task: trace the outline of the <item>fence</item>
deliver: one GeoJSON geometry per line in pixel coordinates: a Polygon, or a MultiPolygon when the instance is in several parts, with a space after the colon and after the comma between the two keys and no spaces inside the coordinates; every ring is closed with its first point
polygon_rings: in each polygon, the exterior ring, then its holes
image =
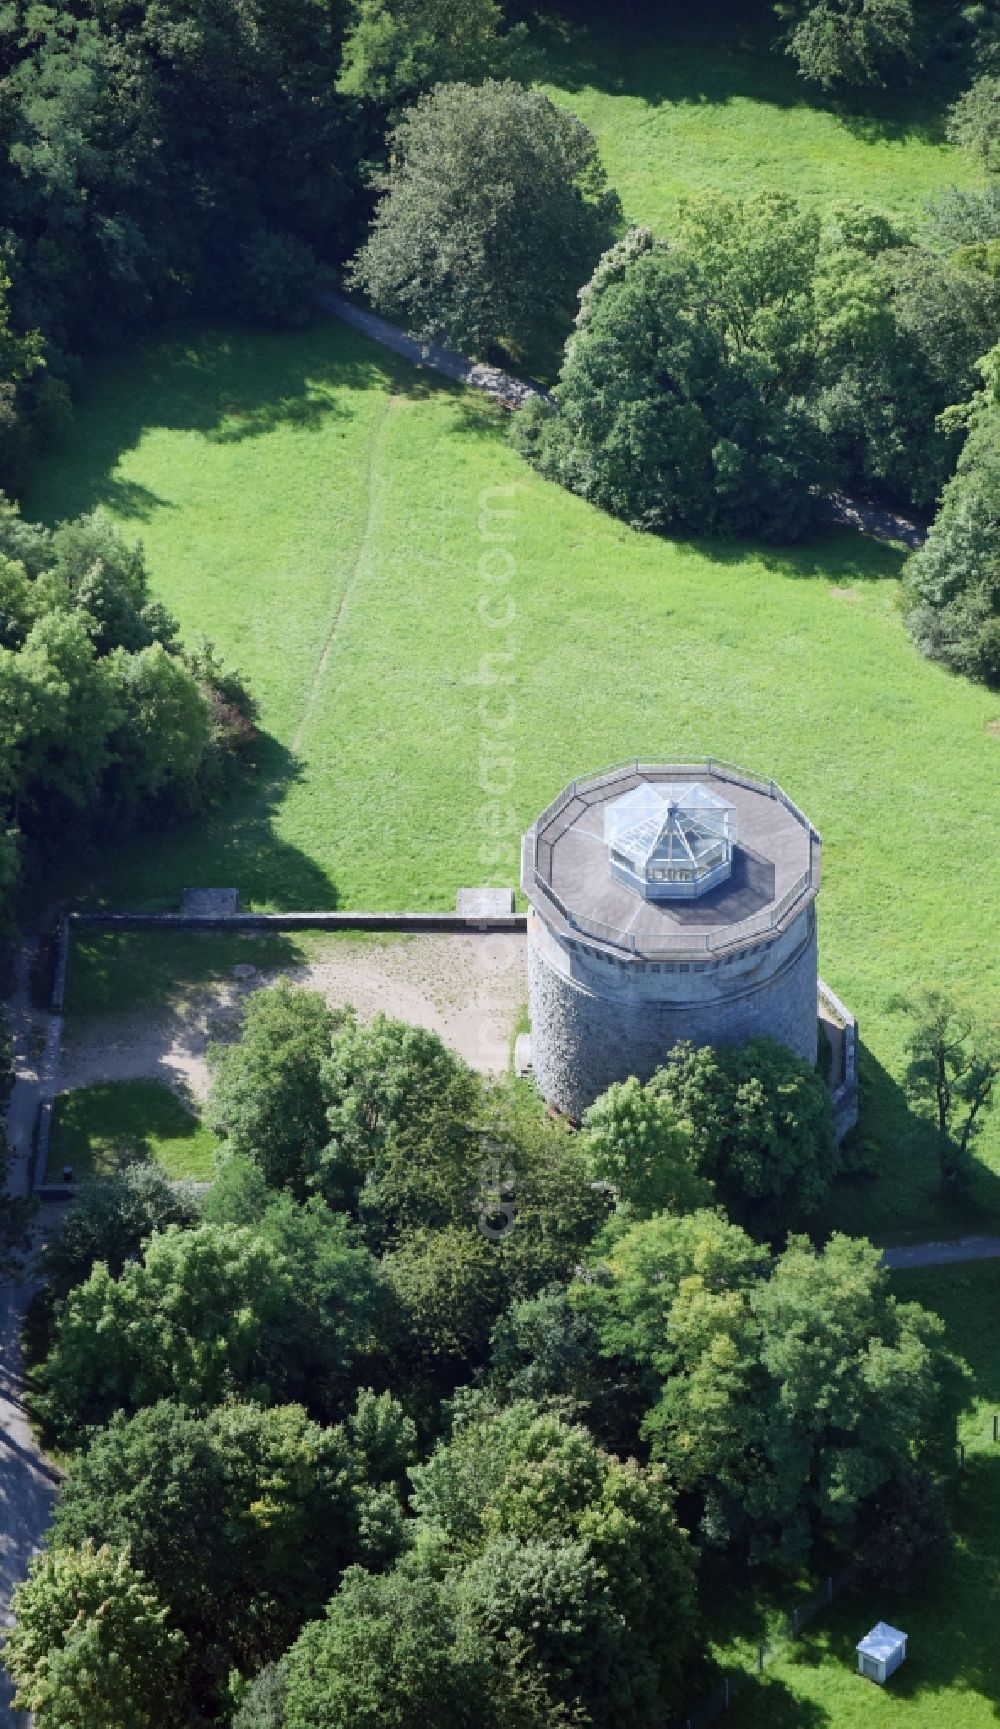
{"type": "Polygon", "coordinates": [[[807,1625],[845,1589],[856,1581],[864,1570],[864,1561],[855,1560],[824,1581],[810,1596],[795,1606],[780,1630],[758,1645],[750,1665],[744,1668],[730,1668],[721,1677],[716,1687],[683,1716],[674,1720],[669,1729],[708,1729],[765,1669],[768,1662],[783,1654],[807,1625]]]}

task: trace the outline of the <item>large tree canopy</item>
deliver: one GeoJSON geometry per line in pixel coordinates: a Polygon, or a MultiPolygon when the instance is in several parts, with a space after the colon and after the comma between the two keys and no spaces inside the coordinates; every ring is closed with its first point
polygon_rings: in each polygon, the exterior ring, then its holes
{"type": "Polygon", "coordinates": [[[352,279],[380,309],[425,338],[444,337],[469,353],[484,355],[503,343],[529,349],[569,326],[575,294],[589,276],[619,217],[618,200],[608,189],[592,135],[576,117],[558,108],[543,94],[509,81],[490,80],[477,87],[461,83],[442,86],[419,100],[389,135],[389,170],[381,183],[382,197],[369,238],[353,262],[352,279]]]}
{"type": "Polygon", "coordinates": [[[86,1542],[78,1549],[58,1548],[35,1559],[26,1582],[16,1588],[12,1605],[17,1622],[5,1641],[5,1662],[17,1686],[16,1708],[36,1713],[36,1721],[47,1729],[180,1729],[184,1722],[185,1642],[142,1573],[136,1570],[127,1551],[86,1542]]]}
{"type": "Polygon", "coordinates": [[[52,1541],[57,1550],[105,1539],[129,1553],[189,1642],[193,1691],[217,1687],[234,1664],[246,1672],[281,1654],[306,1619],[319,1615],[346,1566],[360,1561],[376,1567],[392,1557],[401,1538],[400,1472],[413,1444],[412,1428],[394,1402],[363,1393],[348,1424],[329,1429],[310,1421],[300,1406],[261,1407],[234,1403],[202,1416],[164,1401],[127,1420],[117,1415],[73,1463],[55,1518],[52,1541]]]}
{"type": "Polygon", "coordinates": [[[597,1278],[575,1289],[575,1299],[594,1317],[605,1353],[616,1363],[629,1360],[643,1377],[648,1404],[642,1427],[654,1454],[698,1508],[702,1533],[709,1542],[744,1544],[751,1554],[802,1558],[821,1532],[850,1546],[889,1490],[910,1488],[918,1470],[944,1467],[954,1443],[957,1413],[966,1395],[967,1372],[945,1347],[942,1323],[918,1306],[893,1299],[878,1251],[866,1242],[835,1235],[822,1251],[795,1237],[776,1263],[740,1229],[716,1213],[701,1212],[609,1227],[597,1278]]]}
{"type": "Polygon", "coordinates": [[[826,1084],[812,1066],[772,1040],[762,1039],[721,1051],[684,1044],[676,1046],[651,1085],[671,1106],[691,1138],[694,1165],[703,1177],[711,1180],[728,1208],[763,1232],[781,1233],[821,1205],[838,1165],[832,1107],[826,1084]]]}
{"type": "Polygon", "coordinates": [[[60,1313],[55,1343],[41,1373],[44,1390],[39,1404],[55,1434],[76,1439],[89,1424],[107,1420],[115,1409],[135,1411],[166,1397],[203,1411],[235,1394],[268,1402],[301,1396],[315,1408],[328,1408],[356,1355],[369,1341],[376,1301],[377,1271],[367,1251],[351,1242],[346,1221],[317,1202],[303,1209],[284,1196],[253,1226],[206,1223],[185,1231],[174,1226],[151,1237],[140,1260],[129,1262],[117,1279],[99,1262],[85,1282],[71,1291],[60,1313]]]}

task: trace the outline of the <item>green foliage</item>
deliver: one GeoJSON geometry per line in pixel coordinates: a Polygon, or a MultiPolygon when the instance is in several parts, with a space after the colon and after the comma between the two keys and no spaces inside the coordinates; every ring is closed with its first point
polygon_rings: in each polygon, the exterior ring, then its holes
{"type": "Polygon", "coordinates": [[[829,1090],[815,1068],[772,1040],[760,1039],[725,1051],[683,1044],[676,1046],[651,1084],[651,1090],[661,1093],[690,1137],[694,1166],[702,1178],[710,1180],[727,1206],[761,1232],[776,1234],[819,1209],[839,1164],[829,1090]]]}
{"type": "Polygon", "coordinates": [[[954,475],[945,488],[925,544],[912,556],[906,571],[907,621],[921,651],[956,670],[995,686],[1000,684],[1000,458],[1000,401],[995,378],[997,350],[984,363],[988,386],[975,397],[967,417],[971,426],[954,475]]]}
{"type": "Polygon", "coordinates": [[[390,168],[378,185],[383,193],[368,240],[353,262],[350,280],[382,311],[424,338],[445,337],[466,352],[483,355],[505,342],[522,348],[546,344],[571,318],[573,298],[593,268],[618,219],[617,196],[609,192],[593,138],[579,120],[555,107],[541,92],[490,79],[478,87],[463,83],[444,85],[420,99],[391,132],[388,141],[390,168]]]}
{"type": "Polygon", "coordinates": [[[790,537],[802,531],[810,519],[809,490],[818,475],[812,441],[796,400],[812,320],[808,278],[818,243],[818,222],[781,198],[763,197],[743,205],[723,198],[684,208],[675,245],[658,244],[647,232],[633,232],[605,257],[581,298],[581,310],[560,376],[557,413],[547,419],[539,406],[515,423],[516,442],[543,470],[639,526],[659,529],[712,527],[790,537]]]}
{"type": "Polygon", "coordinates": [[[323,1216],[319,1197],[307,1213],[268,1200],[268,1185],[285,1184],[298,1194],[316,1188],[325,1202],[353,1213],[372,1249],[382,1253],[388,1308],[380,1323],[389,1384],[450,1391],[469,1369],[485,1362],[490,1331],[511,1297],[529,1295],[568,1273],[605,1214],[604,1204],[588,1183],[586,1165],[574,1140],[504,1084],[489,1088],[433,1033],[380,1015],[362,1025],[350,1011],[333,1018],[319,997],[284,984],[250,999],[240,1041],[218,1054],[212,1112],[233,1151],[205,1208],[208,1221],[265,1229],[280,1214],[298,1222],[323,1216]]]}
{"type": "Polygon", "coordinates": [[[116,766],[113,799],[116,813],[140,810],[168,789],[181,806],[195,803],[199,776],[209,745],[209,702],[187,668],[158,642],[131,655],[118,649],[112,659],[121,711],[120,738],[115,741],[116,766]]]}
{"type": "Polygon", "coordinates": [[[711,1201],[711,1184],[698,1177],[691,1139],[666,1095],[632,1078],[609,1088],[585,1114],[585,1152],[593,1177],[612,1186],[619,1200],[640,1215],[663,1210],[682,1213],[711,1201]]]}
{"type": "Polygon", "coordinates": [[[246,1689],[232,1721],[232,1729],[283,1729],[286,1671],[284,1663],[270,1663],[263,1668],[246,1689]]]}
{"type": "Polygon", "coordinates": [[[590,1318],[570,1304],[568,1288],[560,1283],[511,1305],[495,1326],[491,1340],[491,1387],[512,1399],[543,1403],[557,1398],[573,1409],[588,1407],[597,1396],[600,1378],[596,1336],[590,1318]]]}
{"type": "Polygon", "coordinates": [[[801,535],[814,519],[816,487],[861,486],[925,507],[933,500],[950,471],[958,440],[941,436],[935,419],[954,397],[958,380],[971,390],[975,363],[997,326],[1000,292],[995,281],[914,245],[887,220],[861,207],[843,208],[826,221],[786,197],[763,195],[743,201],[720,197],[682,202],[668,242],[634,230],[604,257],[582,297],[576,332],[567,346],[554,414],[535,402],[513,424],[514,443],[546,473],[643,528],[729,531],[784,539],[801,535]]]}
{"type": "Polygon", "coordinates": [[[939,1471],[951,1455],[958,1413],[967,1396],[967,1370],[946,1348],[941,1323],[915,1305],[898,1304],[889,1294],[887,1276],[872,1245],[835,1234],[823,1250],[795,1237],[773,1265],[739,1228],[708,1212],[677,1219],[665,1215],[608,1232],[599,1278],[576,1291],[576,1299],[594,1316],[606,1354],[633,1363],[649,1402],[642,1431],[673,1480],[698,1502],[704,1540],[714,1544],[739,1543],[752,1558],[802,1561],[820,1535],[848,1547],[864,1537],[873,1508],[902,1493],[916,1464],[939,1471]]]}
{"type": "Polygon", "coordinates": [[[517,25],[505,33],[503,11],[495,0],[359,0],[345,47],[341,89],[365,97],[380,110],[395,110],[437,85],[458,82],[476,83],[488,75],[498,76],[526,35],[525,26],[517,25]]]}
{"type": "Polygon", "coordinates": [[[492,1327],[505,1304],[507,1292],[504,1263],[497,1247],[472,1225],[454,1224],[435,1230],[412,1228],[381,1264],[396,1302],[403,1335],[394,1354],[405,1381],[415,1375],[432,1376],[438,1384],[448,1387],[463,1377],[460,1371],[484,1358],[492,1327]]]}
{"type": "Polygon", "coordinates": [[[433,1578],[400,1571],[376,1578],[359,1569],[350,1570],[337,1596],[331,1601],[324,1621],[308,1626],[287,1657],[284,1729],[409,1729],[416,1723],[427,1729],[489,1729],[494,1722],[489,1673],[479,1654],[459,1644],[445,1591],[433,1578]]]}
{"type": "Polygon", "coordinates": [[[284,980],[273,987],[253,994],[245,1004],[239,1040],[211,1052],[214,1069],[210,1119],[234,1155],[257,1162],[269,1187],[288,1189],[304,1199],[307,1179],[328,1136],[322,1065],[329,1052],[334,1019],[319,994],[293,988],[284,980]]]}
{"type": "Polygon", "coordinates": [[[134,7],[83,5],[75,14],[53,4],[8,8],[1,21],[6,119],[0,163],[0,195],[6,215],[6,269],[0,280],[0,388],[10,396],[6,417],[25,420],[13,452],[10,426],[0,426],[0,472],[6,485],[23,475],[31,444],[66,416],[66,381],[74,375],[73,351],[84,344],[112,343],[126,330],[223,297],[253,318],[301,317],[308,307],[316,247],[334,252],[354,193],[356,153],[349,102],[336,89],[348,8],[322,0],[244,0],[232,6],[140,0],[134,7]],[[45,339],[46,372],[39,372],[42,356],[35,324],[45,339]],[[17,317],[7,318],[7,288],[17,317]]]}
{"type": "Polygon", "coordinates": [[[926,213],[929,243],[941,250],[950,251],[960,246],[990,241],[1000,235],[1000,180],[992,178],[983,185],[970,188],[951,187],[930,204],[926,213]]]}
{"type": "Polygon", "coordinates": [[[984,76],[977,79],[950,110],[948,131],[952,141],[979,157],[987,169],[994,172],[1000,172],[1000,76],[984,76]]]}
{"type": "Polygon", "coordinates": [[[57,1550],[33,1560],[27,1581],[16,1587],[12,1605],[17,1622],[5,1641],[5,1662],[17,1685],[15,1709],[33,1712],[40,1729],[179,1729],[185,1720],[183,1674],[186,1653],[184,1637],[170,1624],[168,1613],[126,1551],[86,1542],[78,1548],[57,1550]]]}
{"type": "Polygon", "coordinates": [[[293,235],[276,233],[263,229],[242,245],[235,300],[236,310],[247,319],[281,326],[307,323],[313,312],[313,302],[320,276],[316,258],[311,248],[293,235]]]}
{"type": "Polygon", "coordinates": [[[439,1225],[467,1212],[477,1144],[476,1123],[480,1099],[479,1078],[432,1032],[380,1015],[363,1025],[347,1013],[335,1030],[322,1078],[327,1105],[329,1144],[317,1154],[309,1179],[331,1204],[357,1209],[372,1245],[418,1224],[439,1225]]]}
{"type": "Polygon", "coordinates": [[[173,1226],[149,1239],[140,1261],[128,1263],[117,1279],[101,1262],[65,1299],[53,1348],[39,1375],[43,1390],[39,1405],[52,1431],[68,1440],[78,1439],[87,1425],[107,1420],[114,1409],[133,1411],[167,1397],[203,1411],[235,1394],[270,1402],[302,1396],[320,1410],[335,1402],[351,1361],[370,1336],[376,1300],[376,1272],[366,1252],[352,1244],[345,1220],[329,1213],[320,1201],[299,1209],[288,1196],[274,1202],[255,1227],[207,1223],[185,1231],[173,1226]]]}
{"type": "MultiPolygon", "coordinates": [[[[379,1567],[397,1551],[401,1518],[399,1488],[373,1450],[367,1454],[345,1427],[321,1428],[297,1405],[269,1408],[234,1403],[199,1417],[175,1404],[159,1403],[128,1420],[117,1414],[73,1463],[50,1538],[56,1552],[102,1535],[129,1551],[190,1643],[195,1691],[207,1701],[233,1666],[252,1673],[264,1662],[277,1659],[305,1621],[320,1613],[346,1566],[356,1562],[379,1567]]],[[[380,1427],[406,1437],[405,1419],[397,1406],[383,1401],[380,1427]]]]}
{"type": "Polygon", "coordinates": [[[96,513],[65,522],[52,532],[22,522],[15,509],[0,494],[0,813],[7,836],[0,885],[9,922],[16,852],[11,842],[13,822],[37,850],[55,852],[56,837],[84,842],[103,819],[120,832],[135,822],[204,802],[213,766],[211,706],[218,693],[210,681],[199,681],[180,655],[175,622],[161,605],[151,601],[141,547],[126,545],[106,516],[96,513]]]}
{"type": "Polygon", "coordinates": [[[454,1580],[458,1615],[491,1650],[511,1697],[534,1701],[542,1722],[654,1726],[678,1701],[684,1672],[696,1646],[693,1555],[674,1517],[672,1499],[661,1471],[623,1463],[600,1448],[585,1428],[521,1402],[499,1411],[475,1399],[459,1410],[454,1434],[412,1475],[419,1524],[417,1541],[454,1580]],[[669,1617],[670,1637],[664,1638],[664,1617],[669,1617]]]}
{"type": "Polygon", "coordinates": [[[787,51],[795,60],[802,76],[826,88],[881,85],[911,68],[920,52],[912,0],[784,0],[774,8],[786,24],[787,51]]]}
{"type": "Polygon", "coordinates": [[[103,1263],[113,1277],[119,1276],[127,1263],[137,1258],[144,1240],[172,1225],[192,1226],[198,1215],[197,1197],[189,1185],[171,1182],[166,1173],[153,1161],[143,1159],[125,1162],[115,1174],[80,1183],[71,1202],[48,1234],[39,1256],[39,1272],[57,1299],[65,1298],[73,1287],[86,1281],[97,1261],[103,1263]]]}

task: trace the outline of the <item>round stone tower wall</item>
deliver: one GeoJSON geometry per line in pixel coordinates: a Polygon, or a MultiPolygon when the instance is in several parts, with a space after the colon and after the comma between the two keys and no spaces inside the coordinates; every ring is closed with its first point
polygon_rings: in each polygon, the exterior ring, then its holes
{"type": "Polygon", "coordinates": [[[529,915],[528,944],[532,1067],[543,1097],[575,1120],[611,1084],[635,1075],[645,1082],[680,1039],[720,1047],[743,1044],[756,1037],[771,1037],[814,1065],[817,1053],[817,959],[815,907],[811,903],[785,930],[757,944],[706,961],[660,962],[621,960],[557,934],[534,911],[529,915]]]}

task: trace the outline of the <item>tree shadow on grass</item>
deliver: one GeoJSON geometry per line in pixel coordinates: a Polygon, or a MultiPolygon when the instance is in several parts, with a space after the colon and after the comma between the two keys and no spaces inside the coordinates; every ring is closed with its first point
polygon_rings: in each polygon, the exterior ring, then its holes
{"type": "Polygon", "coordinates": [[[667,104],[723,106],[739,97],[787,109],[806,108],[830,114],[867,143],[912,137],[933,143],[942,140],[946,107],[961,87],[961,64],[949,68],[936,61],[923,79],[871,91],[829,95],[801,78],[781,42],[773,14],[757,0],[709,0],[702,8],[679,8],[666,30],[660,11],[638,6],[608,9],[602,0],[578,0],[571,18],[551,13],[537,24],[531,44],[539,78],[571,92],[592,88],[609,94],[637,98],[653,108],[667,104]]]}
{"type": "Polygon", "coordinates": [[[232,444],[263,437],[285,426],[313,433],[332,420],[349,420],[352,410],[345,391],[410,385],[395,359],[366,338],[332,319],[322,318],[300,331],[264,332],[238,327],[186,326],[131,347],[112,363],[105,355],[90,362],[75,425],[41,470],[25,501],[25,514],[52,523],[104,504],[123,515],[142,520],[170,504],[151,489],[113,472],[123,455],[136,447],[145,433],[161,429],[197,434],[216,444],[232,444]]]}
{"type": "Polygon", "coordinates": [[[974,1156],[968,1183],[958,1195],[948,1199],[941,1194],[937,1135],[932,1123],[912,1110],[906,1091],[862,1041],[860,1049],[860,1121],[845,1147],[846,1174],[836,1181],[817,1222],[821,1236],[835,1230],[901,1244],[1000,1230],[1000,1176],[974,1156]]]}
{"type": "MultiPolygon", "coordinates": [[[[1000,1588],[1000,1448],[997,1455],[972,1455],[967,1472],[954,1478],[951,1498],[958,1541],[950,1558],[926,1571],[915,1589],[903,1593],[890,1584],[864,1579],[835,1606],[828,1620],[814,1622],[795,1642],[795,1662],[807,1668],[836,1667],[847,1681],[856,1667],[855,1643],[879,1619],[885,1619],[908,1634],[907,1658],[888,1683],[887,1696],[900,1701],[941,1696],[941,1721],[958,1724],[962,1719],[961,1697],[964,1692],[987,1700],[1000,1715],[1000,1650],[995,1633],[997,1595],[1000,1588]]],[[[858,1688],[870,1685],[858,1677],[858,1688]]]]}
{"type": "Polygon", "coordinates": [[[107,845],[94,845],[67,883],[49,882],[49,893],[61,890],[70,903],[88,911],[100,906],[122,911],[177,911],[185,887],[238,887],[242,910],[331,911],[338,906],[338,890],[332,877],[317,861],[276,833],[275,820],[289,790],[305,771],[293,753],[270,733],[260,733],[225,797],[210,810],[164,827],[127,836],[109,835],[107,845]]]}
{"type": "MultiPolygon", "coordinates": [[[[797,1694],[780,1678],[765,1671],[764,1675],[749,1680],[735,1699],[731,1711],[724,1713],[720,1721],[734,1724],[736,1729],[825,1729],[831,1721],[829,1712],[818,1702],[806,1699],[797,1694]]],[[[707,1729],[707,1720],[694,1715],[690,1721],[700,1729],[707,1729]]]]}
{"type": "Polygon", "coordinates": [[[876,540],[851,527],[819,526],[806,542],[787,545],[773,545],[747,540],[699,537],[690,542],[706,560],[723,565],[740,565],[752,562],[779,576],[809,579],[822,578],[845,591],[858,582],[876,582],[899,579],[908,554],[900,545],[876,540]]]}
{"type": "Polygon", "coordinates": [[[100,1083],[58,1095],[47,1181],[58,1181],[64,1165],[72,1166],[75,1178],[110,1173],[124,1165],[156,1158],[159,1143],[168,1143],[175,1165],[185,1164],[204,1137],[194,1098],[183,1096],[176,1080],[171,1086],[153,1078],[100,1083]]]}

